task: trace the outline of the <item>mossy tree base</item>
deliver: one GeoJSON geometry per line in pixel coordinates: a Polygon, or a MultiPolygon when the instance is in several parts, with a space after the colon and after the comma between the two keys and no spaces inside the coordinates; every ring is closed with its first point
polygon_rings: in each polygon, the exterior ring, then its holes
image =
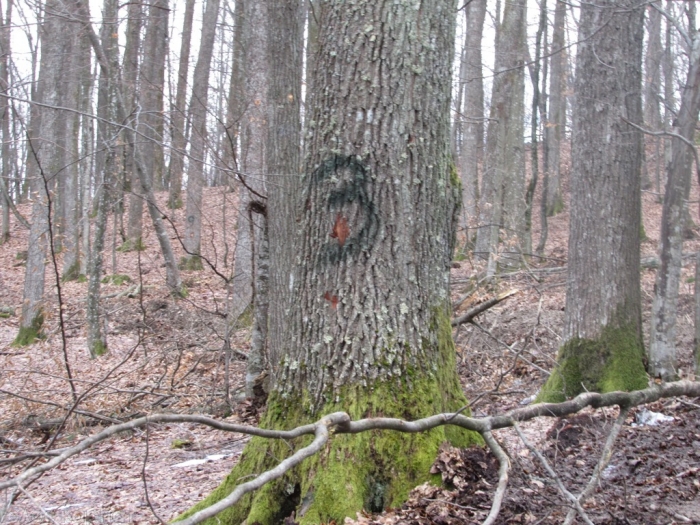
{"type": "Polygon", "coordinates": [[[593,391],[601,393],[616,391],[629,391],[647,388],[648,380],[643,361],[644,351],[640,338],[633,329],[625,327],[614,328],[609,326],[603,329],[600,337],[596,340],[574,338],[565,343],[561,348],[557,359],[558,365],[542,388],[537,400],[539,402],[560,402],[586,391],[593,391]]]}
{"type": "Polygon", "coordinates": [[[74,281],[78,280],[81,274],[80,271],[80,262],[75,262],[63,273],[62,280],[64,282],[74,281]]]}
{"type": "Polygon", "coordinates": [[[12,344],[15,347],[22,347],[31,345],[38,339],[43,339],[44,337],[42,330],[44,319],[43,315],[39,314],[34,318],[29,326],[20,326],[19,332],[12,344]]]}
{"type": "Polygon", "coordinates": [[[89,350],[90,350],[90,354],[92,358],[99,357],[108,353],[108,348],[107,344],[103,341],[97,339],[92,345],[89,350]]]}
{"type": "Polygon", "coordinates": [[[203,270],[203,265],[201,257],[195,255],[191,255],[193,256],[182,257],[178,266],[180,270],[185,271],[199,271],[203,270]]]}
{"type": "Polygon", "coordinates": [[[125,253],[133,251],[142,251],[146,248],[141,238],[135,239],[130,239],[124,242],[117,250],[125,253]]]}
{"type": "MultiPolygon", "coordinates": [[[[221,513],[207,523],[227,524],[254,523],[269,525],[280,523],[294,511],[296,521],[303,524],[329,523],[333,520],[338,523],[364,509],[375,512],[402,504],[412,488],[431,479],[430,470],[441,444],[448,441],[459,448],[482,443],[480,435],[457,427],[447,426],[416,434],[385,431],[375,431],[352,435],[334,435],[322,453],[309,459],[283,477],[266,485],[256,493],[246,495],[237,505],[221,513]]],[[[347,388],[314,415],[304,408],[311,402],[307,399],[285,400],[278,394],[271,396],[261,427],[288,429],[318,420],[322,414],[345,410],[353,419],[377,416],[396,417],[410,420],[462,407],[467,403],[461,391],[444,391],[445,384],[433,377],[425,380],[399,379],[379,383],[375,388],[361,387],[347,388]],[[446,409],[444,402],[452,406],[446,409]]],[[[253,438],[244,451],[238,464],[223,483],[205,500],[181,517],[187,516],[224,498],[239,484],[274,466],[300,448],[309,444],[312,438],[306,437],[291,445],[282,441],[253,438]]]]}

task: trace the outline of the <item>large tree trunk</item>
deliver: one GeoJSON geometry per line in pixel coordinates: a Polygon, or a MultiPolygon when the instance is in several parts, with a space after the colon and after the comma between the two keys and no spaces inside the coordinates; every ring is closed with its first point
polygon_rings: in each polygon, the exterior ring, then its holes
{"type": "MultiPolygon", "coordinates": [[[[451,70],[454,41],[454,2],[409,3],[390,0],[327,1],[316,6],[320,18],[318,49],[308,127],[308,150],[303,179],[303,200],[299,218],[301,236],[293,279],[294,306],[288,325],[290,340],[281,360],[277,383],[269,399],[263,426],[288,428],[330,412],[345,410],[353,417],[378,415],[414,418],[466,405],[456,372],[450,324],[449,275],[458,211],[459,183],[449,147],[451,70]]],[[[279,523],[293,512],[300,523],[340,522],[364,508],[371,511],[399,505],[414,485],[426,480],[440,444],[447,439],[464,446],[474,437],[460,430],[439,428],[421,435],[372,433],[362,436],[337,436],[322,454],[216,517],[220,523],[279,523]]],[[[293,447],[254,438],[226,482],[202,506],[206,506],[228,494],[243,476],[260,472],[291,454],[293,447]]]]}
{"type": "MultiPolygon", "coordinates": [[[[657,272],[653,305],[649,354],[649,370],[652,375],[668,381],[676,379],[678,375],[675,346],[675,329],[679,283],[682,259],[684,219],[686,211],[686,196],[689,191],[693,161],[693,153],[690,146],[679,138],[674,137],[671,142],[672,152],[672,159],[667,168],[667,181],[665,190],[660,239],[660,257],[661,265],[657,272]]],[[[678,124],[676,133],[692,144],[700,109],[700,34],[693,30],[693,46],[690,58],[690,66],[682,94],[681,103],[677,119],[678,124]]]]}
{"type": "Polygon", "coordinates": [[[189,70],[189,60],[195,0],[186,0],[181,43],[175,103],[171,119],[171,136],[172,144],[169,171],[169,195],[168,206],[172,209],[178,209],[182,207],[182,179],[184,164],[185,149],[187,141],[185,124],[187,81],[189,70]]]}
{"type": "Polygon", "coordinates": [[[594,4],[583,4],[581,11],[576,78],[576,101],[573,114],[571,208],[564,343],[559,352],[558,366],[542,390],[541,399],[552,400],[575,395],[582,391],[632,390],[645,387],[647,383],[643,362],[644,353],[641,330],[640,253],[640,230],[641,210],[640,181],[642,138],[640,132],[624,121],[639,125],[642,121],[641,86],[641,59],[644,6],[636,0],[615,1],[605,0],[594,4]]]}
{"type": "Polygon", "coordinates": [[[492,276],[496,273],[497,263],[520,264],[522,251],[530,252],[529,237],[525,229],[525,171],[523,145],[524,121],[524,67],[526,28],[526,4],[513,0],[506,0],[502,23],[497,31],[495,69],[482,186],[482,191],[479,210],[479,228],[477,232],[476,253],[488,260],[487,275],[492,276]],[[498,247],[502,228],[508,247],[500,254],[498,247]]]}
{"type": "Polygon", "coordinates": [[[183,268],[193,270],[202,269],[201,258],[202,190],[204,183],[204,168],[207,134],[207,115],[209,88],[209,79],[220,1],[216,0],[207,0],[206,8],[202,25],[202,35],[198,58],[193,77],[193,87],[189,111],[191,122],[190,157],[187,184],[186,223],[185,228],[184,246],[187,252],[182,263],[183,268]]]}

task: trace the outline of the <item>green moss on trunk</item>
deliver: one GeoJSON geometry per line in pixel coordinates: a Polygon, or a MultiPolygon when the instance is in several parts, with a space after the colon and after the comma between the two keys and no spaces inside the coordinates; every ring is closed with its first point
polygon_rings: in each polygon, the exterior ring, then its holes
{"type": "MultiPolygon", "coordinates": [[[[297,521],[303,524],[327,523],[333,520],[340,524],[346,516],[355,517],[360,510],[378,511],[403,504],[412,488],[432,478],[430,470],[441,444],[448,441],[459,448],[482,443],[480,435],[454,426],[444,426],[423,433],[411,434],[389,431],[375,431],[352,435],[332,435],[328,444],[320,454],[309,459],[283,477],[266,485],[256,493],[246,496],[236,506],[221,513],[207,523],[223,524],[258,523],[265,525],[278,523],[295,511],[297,521]]],[[[372,386],[349,385],[338,389],[331,400],[316,411],[307,391],[294,398],[284,398],[278,393],[272,393],[261,427],[289,429],[318,420],[321,415],[339,411],[346,411],[353,420],[370,417],[394,417],[411,420],[442,412],[460,409],[467,404],[456,373],[450,319],[446,312],[441,311],[435,318],[432,328],[438,337],[438,348],[427,354],[436,356],[428,370],[407,369],[403,376],[378,382],[372,386]]],[[[244,451],[238,464],[224,482],[208,498],[186,513],[191,514],[224,498],[240,483],[274,466],[300,448],[309,444],[312,437],[307,437],[292,444],[292,448],[285,442],[253,438],[244,451]]]]}
{"type": "Polygon", "coordinates": [[[80,262],[76,261],[65,271],[62,277],[62,282],[67,282],[77,280],[81,274],[80,273],[80,262]]]}
{"type": "Polygon", "coordinates": [[[107,344],[103,341],[97,339],[92,345],[90,349],[89,348],[91,357],[97,357],[107,354],[108,350],[107,344]]]}
{"type": "Polygon", "coordinates": [[[608,325],[603,330],[600,337],[596,340],[575,338],[568,341],[560,348],[557,367],[543,387],[538,397],[538,402],[559,402],[585,391],[608,392],[620,390],[625,391],[647,388],[648,381],[643,362],[644,350],[639,337],[634,329],[628,326],[614,328],[608,325]]]}
{"type": "Polygon", "coordinates": [[[182,257],[179,264],[179,269],[185,271],[199,271],[203,270],[203,264],[200,256],[194,255],[190,256],[182,257]]]}
{"type": "Polygon", "coordinates": [[[130,239],[124,242],[118,249],[118,251],[126,253],[126,252],[137,251],[141,251],[145,250],[145,245],[140,237],[135,239],[130,239]]]}
{"type": "Polygon", "coordinates": [[[15,347],[20,347],[27,346],[33,343],[38,339],[42,339],[44,336],[42,330],[44,319],[43,313],[39,313],[32,321],[29,326],[20,326],[19,332],[12,344],[15,347]]]}

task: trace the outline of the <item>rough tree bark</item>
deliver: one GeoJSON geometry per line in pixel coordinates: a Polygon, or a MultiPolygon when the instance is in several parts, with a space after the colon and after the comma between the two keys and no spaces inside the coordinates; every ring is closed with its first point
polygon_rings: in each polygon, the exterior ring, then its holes
{"type": "MultiPolygon", "coordinates": [[[[460,194],[459,181],[449,150],[451,73],[456,3],[385,0],[330,0],[316,5],[319,22],[318,50],[308,128],[300,224],[301,238],[293,278],[294,309],[289,320],[290,345],[284,350],[277,381],[261,425],[287,429],[330,412],[345,410],[353,417],[379,415],[413,418],[466,405],[456,372],[450,322],[449,277],[460,194]]],[[[335,439],[324,452],[215,518],[220,523],[278,523],[295,511],[295,520],[304,523],[338,522],[362,509],[377,510],[400,504],[414,485],[428,479],[430,467],[441,443],[447,439],[465,447],[475,436],[460,430],[437,429],[421,435],[392,435],[377,433],[335,439]]],[[[200,506],[206,506],[228,494],[240,480],[292,454],[288,445],[253,439],[229,478],[200,506]]]]}
{"type": "Polygon", "coordinates": [[[209,79],[220,1],[216,0],[207,0],[202,26],[201,40],[198,58],[193,77],[193,86],[189,108],[189,115],[191,124],[190,143],[190,158],[187,182],[186,223],[185,227],[184,246],[187,252],[181,263],[182,267],[191,270],[202,270],[201,253],[202,193],[204,182],[204,166],[207,136],[207,114],[209,90],[209,79]]]}
{"type": "Polygon", "coordinates": [[[296,220],[289,220],[295,216],[300,197],[301,181],[301,118],[300,114],[302,86],[304,19],[306,12],[306,0],[287,0],[275,3],[274,9],[268,9],[270,29],[268,37],[267,57],[271,70],[276,72],[269,80],[267,94],[269,106],[267,151],[268,175],[269,180],[267,214],[270,237],[270,264],[269,277],[270,289],[274,291],[275,299],[269,304],[269,333],[268,356],[272,382],[282,353],[290,344],[286,322],[292,303],[291,289],[297,242],[296,220]]]}
{"type": "Polygon", "coordinates": [[[573,112],[571,208],[564,343],[558,355],[558,365],[540,394],[540,400],[560,399],[587,390],[601,392],[644,388],[648,384],[643,362],[644,353],[641,329],[640,254],[641,191],[640,186],[642,137],[640,131],[626,122],[642,123],[641,72],[644,4],[638,0],[603,1],[581,5],[576,77],[576,101],[573,112]]]}
{"type": "MultiPolygon", "coordinates": [[[[656,274],[655,294],[652,307],[651,330],[649,352],[649,370],[652,376],[668,381],[674,380],[678,374],[675,344],[675,329],[683,243],[684,219],[687,207],[686,196],[689,192],[694,155],[690,145],[676,136],[671,139],[672,158],[666,169],[667,180],[665,191],[659,247],[661,265],[656,274]]],[[[700,105],[700,35],[692,27],[689,32],[693,39],[692,50],[690,55],[688,75],[682,91],[681,102],[677,118],[676,133],[692,144],[694,139],[700,105]]]]}
{"type": "Polygon", "coordinates": [[[506,0],[502,23],[497,30],[495,67],[490,116],[488,127],[476,245],[476,251],[479,256],[488,260],[487,275],[494,276],[499,262],[519,265],[522,251],[530,252],[529,237],[525,229],[525,171],[523,147],[524,121],[524,72],[523,63],[525,55],[526,31],[526,4],[516,0],[506,0]],[[508,244],[499,255],[498,247],[502,227],[508,244]]]}

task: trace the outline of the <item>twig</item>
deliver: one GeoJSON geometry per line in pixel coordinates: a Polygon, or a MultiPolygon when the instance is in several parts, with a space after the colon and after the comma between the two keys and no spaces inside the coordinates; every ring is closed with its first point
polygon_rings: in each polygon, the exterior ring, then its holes
{"type": "Polygon", "coordinates": [[[514,424],[513,427],[517,434],[525,445],[537,458],[553,480],[563,495],[572,502],[576,510],[587,525],[594,525],[581,506],[577,498],[564,486],[559,477],[544,456],[530,443],[522,432],[517,424],[514,424]]]}
{"type": "Polygon", "coordinates": [[[46,518],[47,520],[55,525],[59,525],[57,523],[43,508],[33,497],[30,493],[25,490],[25,488],[18,484],[17,488],[37,507],[46,518]]]}
{"type": "Polygon", "coordinates": [[[484,431],[482,435],[491,451],[497,458],[499,462],[499,479],[496,492],[495,492],[491,509],[487,518],[482,525],[492,525],[496,520],[499,514],[506,491],[508,480],[508,474],[510,467],[510,462],[508,457],[490,431],[484,431]]]}
{"type": "Polygon", "coordinates": [[[167,525],[161,518],[157,513],[152,504],[150,500],[146,475],[146,468],[148,460],[149,454],[149,450],[150,426],[146,423],[145,428],[146,435],[145,436],[145,450],[144,457],[142,465],[141,474],[142,484],[143,482],[145,500],[152,513],[157,520],[161,525],[167,525]]]}
{"type": "MultiPolygon", "coordinates": [[[[580,503],[584,503],[587,498],[591,495],[597,485],[600,481],[600,476],[607,466],[612,456],[612,449],[627,416],[629,411],[629,407],[621,408],[620,413],[613,426],[604,446],[601,456],[587,485],[577,499],[580,503]]],[[[572,525],[576,512],[572,509],[568,513],[563,525],[572,525]]]]}
{"type": "Polygon", "coordinates": [[[517,289],[513,289],[506,292],[502,293],[495,297],[483,302],[471,309],[461,316],[451,321],[451,326],[457,326],[464,323],[471,322],[473,318],[497,304],[519,292],[517,289]]]}

